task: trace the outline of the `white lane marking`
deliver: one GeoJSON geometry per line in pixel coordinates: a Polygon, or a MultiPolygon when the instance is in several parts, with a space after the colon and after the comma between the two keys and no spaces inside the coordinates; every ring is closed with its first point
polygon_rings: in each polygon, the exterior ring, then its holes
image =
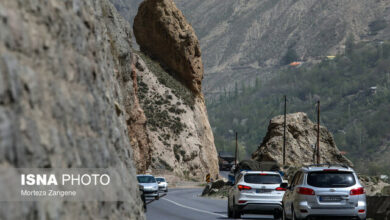
{"type": "Polygon", "coordinates": [[[180,207],[185,208],[199,212],[200,212],[213,215],[223,217],[227,217],[224,215],[215,213],[203,210],[198,209],[183,205],[174,201],[170,200],[166,198],[162,198],[162,199],[172,203],[180,207]]]}

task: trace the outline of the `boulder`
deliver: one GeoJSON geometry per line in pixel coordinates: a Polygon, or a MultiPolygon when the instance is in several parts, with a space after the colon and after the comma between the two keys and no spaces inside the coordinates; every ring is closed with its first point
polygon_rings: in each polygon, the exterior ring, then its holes
{"type": "Polygon", "coordinates": [[[196,94],[201,94],[201,82],[203,78],[203,74],[204,70],[201,58],[201,52],[198,40],[193,29],[172,0],[145,0],[140,6],[137,14],[134,20],[134,33],[137,42],[140,46],[141,50],[153,58],[161,62],[169,71],[173,75],[183,82],[189,88],[196,94]]]}
{"type": "Polygon", "coordinates": [[[208,196],[215,197],[219,197],[224,198],[228,196],[229,191],[232,187],[231,185],[226,182],[222,180],[217,180],[214,182],[210,183],[206,185],[202,192],[202,196],[206,197],[208,196]]]}
{"type": "MultiPolygon", "coordinates": [[[[287,115],[286,146],[286,165],[297,167],[313,163],[314,146],[315,146],[317,138],[317,125],[310,120],[305,113],[300,112],[287,115]]],[[[267,133],[260,146],[252,155],[252,158],[259,161],[275,161],[283,165],[283,158],[282,154],[283,142],[284,118],[282,114],[273,118],[269,124],[267,133]]],[[[336,145],[332,135],[325,127],[320,126],[320,162],[323,163],[344,164],[349,166],[353,166],[352,162],[342,155],[336,145]]]]}

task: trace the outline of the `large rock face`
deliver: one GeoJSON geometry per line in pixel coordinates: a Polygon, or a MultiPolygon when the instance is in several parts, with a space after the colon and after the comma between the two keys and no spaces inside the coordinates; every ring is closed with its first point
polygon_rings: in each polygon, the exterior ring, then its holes
{"type": "Polygon", "coordinates": [[[10,169],[21,167],[28,168],[113,168],[120,167],[125,168],[120,174],[130,180],[122,191],[130,199],[126,202],[64,202],[59,200],[47,202],[9,203],[2,202],[0,206],[0,219],[144,219],[133,162],[133,152],[130,144],[128,127],[134,122],[142,124],[142,111],[132,115],[132,109],[138,108],[134,96],[134,84],[131,73],[132,54],[130,46],[130,26],[117,13],[114,7],[107,0],[64,1],[60,0],[38,1],[0,1],[0,167],[10,169]]]}
{"type": "Polygon", "coordinates": [[[152,144],[151,151],[151,163],[149,168],[152,172],[160,175],[172,174],[192,180],[204,180],[205,174],[210,173],[213,177],[218,174],[218,162],[216,149],[214,143],[214,137],[208,119],[207,111],[203,98],[195,95],[184,85],[168,73],[164,71],[160,65],[141,53],[135,59],[138,84],[138,95],[141,106],[146,116],[146,126],[148,136],[152,144]]]}
{"type": "MultiPolygon", "coordinates": [[[[287,117],[286,144],[286,165],[290,165],[296,167],[313,163],[313,155],[314,151],[312,147],[316,144],[317,138],[317,125],[310,121],[305,113],[299,112],[300,113],[288,114],[287,117]]],[[[253,159],[260,161],[275,161],[283,165],[282,151],[283,145],[284,116],[282,115],[272,118],[268,127],[268,131],[259,148],[252,155],[253,159]]],[[[352,166],[352,162],[343,156],[338,149],[330,132],[324,127],[320,125],[320,149],[321,163],[329,163],[344,164],[352,166]]]]}
{"type": "Polygon", "coordinates": [[[153,58],[162,62],[171,71],[176,75],[193,91],[198,95],[201,91],[201,82],[203,78],[203,66],[201,58],[201,52],[198,40],[192,27],[188,23],[181,12],[176,6],[172,0],[147,0],[142,2],[139,8],[138,13],[134,20],[134,34],[139,45],[142,50],[153,58]]]}
{"type": "Polygon", "coordinates": [[[187,22],[181,12],[176,7],[172,0],[147,0],[140,5],[139,10],[134,22],[134,33],[141,48],[135,62],[137,81],[137,95],[140,101],[141,107],[145,113],[146,119],[147,136],[152,144],[150,152],[150,164],[149,168],[153,173],[164,174],[172,174],[194,180],[203,180],[206,174],[210,173],[214,178],[218,173],[218,165],[217,154],[204,100],[201,91],[201,81],[203,77],[203,69],[200,50],[197,38],[192,28],[187,22]]]}

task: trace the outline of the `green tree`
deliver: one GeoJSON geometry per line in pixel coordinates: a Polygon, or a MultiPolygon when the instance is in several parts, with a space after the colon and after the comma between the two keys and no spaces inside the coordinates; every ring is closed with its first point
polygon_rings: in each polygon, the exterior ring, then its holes
{"type": "Polygon", "coordinates": [[[349,34],[346,40],[345,47],[345,55],[347,56],[351,56],[355,45],[355,40],[353,34],[349,34]]]}
{"type": "Polygon", "coordinates": [[[290,63],[298,60],[299,58],[294,48],[290,47],[287,51],[285,55],[284,56],[281,61],[282,65],[286,65],[290,63]]]}

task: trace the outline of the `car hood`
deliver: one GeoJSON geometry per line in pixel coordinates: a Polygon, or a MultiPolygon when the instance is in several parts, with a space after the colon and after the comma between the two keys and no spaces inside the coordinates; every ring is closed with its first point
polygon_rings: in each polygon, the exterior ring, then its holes
{"type": "Polygon", "coordinates": [[[156,183],[138,183],[143,186],[145,187],[143,188],[149,188],[154,187],[159,185],[156,183]]]}

